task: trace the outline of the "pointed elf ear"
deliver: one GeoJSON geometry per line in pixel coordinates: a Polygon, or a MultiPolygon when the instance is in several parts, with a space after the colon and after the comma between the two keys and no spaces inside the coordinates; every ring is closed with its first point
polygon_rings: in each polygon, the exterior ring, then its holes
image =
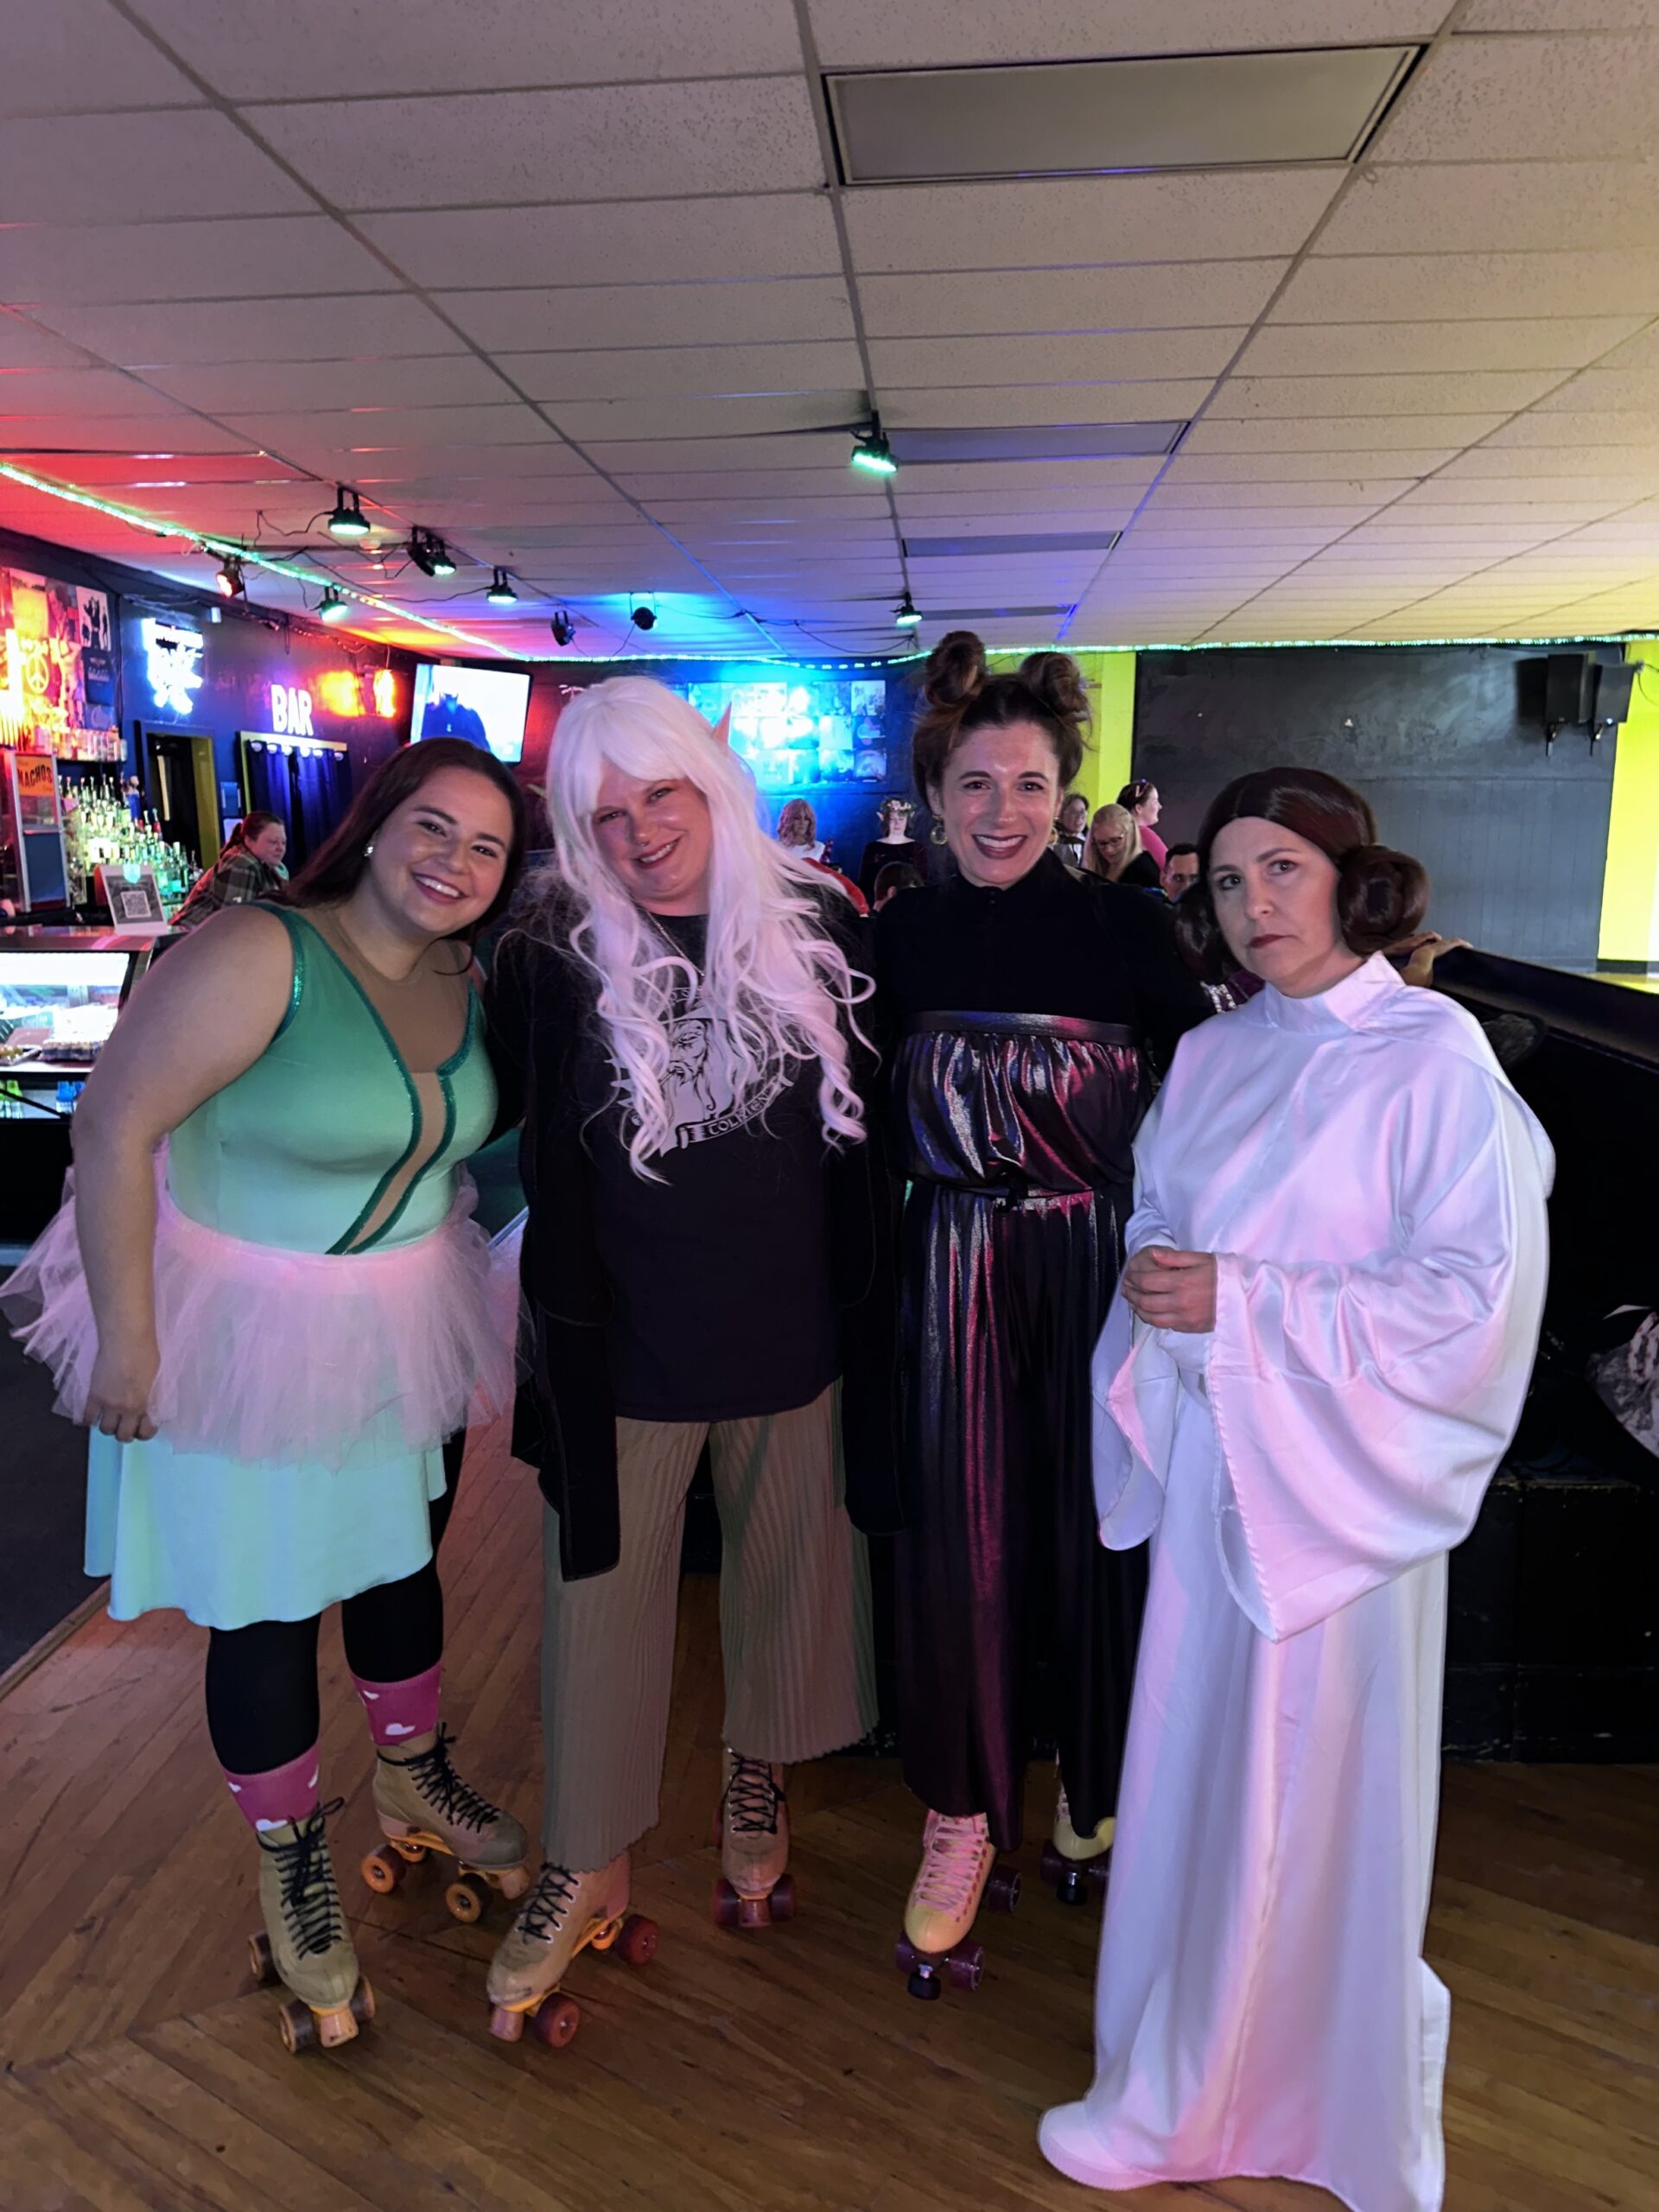
{"type": "Polygon", "coordinates": [[[728,705],[717,723],[713,727],[711,734],[716,742],[729,747],[732,707],[728,705]]]}

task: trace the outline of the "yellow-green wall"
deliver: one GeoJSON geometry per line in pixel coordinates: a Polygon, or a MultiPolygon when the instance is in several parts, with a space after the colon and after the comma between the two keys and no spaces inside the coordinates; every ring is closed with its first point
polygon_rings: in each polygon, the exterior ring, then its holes
{"type": "MultiPolygon", "coordinates": [[[[1083,675],[1091,709],[1092,741],[1074,787],[1087,798],[1091,810],[1116,798],[1118,791],[1131,779],[1136,656],[1133,652],[1080,651],[1074,656],[1083,675]]],[[[992,653],[988,659],[997,672],[1016,669],[1023,654],[992,653]]]]}
{"type": "Polygon", "coordinates": [[[1626,642],[1625,658],[1646,663],[1634,686],[1630,715],[1618,731],[1598,955],[1602,962],[1630,965],[1659,963],[1659,637],[1626,642]]]}

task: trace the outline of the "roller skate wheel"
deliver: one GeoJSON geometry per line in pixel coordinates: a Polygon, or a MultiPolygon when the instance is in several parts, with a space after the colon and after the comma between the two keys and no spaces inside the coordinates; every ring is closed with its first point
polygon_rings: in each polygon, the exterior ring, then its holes
{"type": "Polygon", "coordinates": [[[924,1965],[912,1972],[907,1978],[907,1991],[912,1997],[923,2001],[938,2001],[943,1994],[943,1983],[936,1968],[924,1965]]]}
{"type": "Polygon", "coordinates": [[[526,2013],[520,2009],[498,2005],[492,2009],[489,2025],[490,2034],[497,2039],[514,2044],[522,2039],[524,2032],[526,2013]]]}
{"type": "Polygon", "coordinates": [[[262,1929],[249,1938],[250,1968],[256,1983],[261,1986],[268,1986],[277,1979],[269,1934],[262,1929]]]}
{"type": "Polygon", "coordinates": [[[1090,1900],[1086,1868],[1079,1866],[1068,1866],[1056,1880],[1055,1891],[1058,1903],[1071,1907],[1086,1907],[1090,1900]]]}
{"type": "Polygon", "coordinates": [[[516,1902],[528,1892],[531,1885],[531,1878],[528,1870],[522,1866],[504,1870],[494,1878],[503,1898],[509,1903],[516,1902]]]}
{"type": "Polygon", "coordinates": [[[474,1924],[483,1917],[489,1897],[488,1885],[474,1876],[464,1875],[448,1884],[444,1894],[446,1905],[453,1918],[464,1924],[474,1924]]]}
{"type": "Polygon", "coordinates": [[[372,1986],[366,1979],[360,1977],[350,2001],[350,2012],[353,2018],[360,2028],[374,2019],[376,2012],[376,2003],[372,1986]]]}
{"type": "Polygon", "coordinates": [[[983,1976],[983,1953],[981,1946],[974,1942],[964,1942],[945,1955],[944,1967],[953,1986],[970,1991],[979,1988],[983,1976]]]}
{"type": "Polygon", "coordinates": [[[278,2023],[283,2043],[290,2055],[299,2056],[313,2049],[319,2040],[316,2019],[310,2009],[299,1999],[290,1999],[279,2008],[278,2023]]]}
{"type": "Polygon", "coordinates": [[[408,1862],[391,1847],[382,1846],[365,1856],[360,1864],[360,1872],[365,1885],[376,1894],[389,1895],[397,1889],[407,1876],[408,1862]]]}
{"type": "Polygon", "coordinates": [[[655,1922],[644,1916],[629,1915],[623,1923],[614,1946],[618,1957],[631,1967],[639,1967],[647,1963],[655,1955],[658,1942],[658,1928],[655,1922]]]}
{"type": "Polygon", "coordinates": [[[545,1999],[531,2017],[530,2023],[531,2033],[536,2040],[550,2049],[563,2049],[573,2040],[580,2025],[581,2012],[575,2001],[569,1997],[556,1995],[545,1999]]]}
{"type": "Polygon", "coordinates": [[[785,1923],[793,1917],[796,1908],[796,1894],[791,1874],[785,1873],[779,1878],[768,1899],[771,1920],[775,1923],[785,1923]]]}
{"type": "Polygon", "coordinates": [[[924,1958],[906,1936],[901,1935],[895,1943],[894,1953],[894,1963],[898,1971],[909,1974],[919,1968],[924,1964],[924,1958]]]}
{"type": "Polygon", "coordinates": [[[995,1910],[1011,1913],[1017,1906],[1020,1894],[1021,1878],[1018,1868],[1009,1864],[1000,1862],[994,1866],[986,1885],[985,1897],[995,1910]]]}
{"type": "Polygon", "coordinates": [[[741,1923],[741,1899],[729,1881],[724,1876],[716,1878],[712,1896],[712,1916],[716,1924],[728,1929],[738,1927],[741,1923]]]}
{"type": "Polygon", "coordinates": [[[388,1847],[400,1859],[411,1866],[420,1864],[427,1857],[427,1847],[416,1840],[405,1837],[388,1838],[388,1847]]]}

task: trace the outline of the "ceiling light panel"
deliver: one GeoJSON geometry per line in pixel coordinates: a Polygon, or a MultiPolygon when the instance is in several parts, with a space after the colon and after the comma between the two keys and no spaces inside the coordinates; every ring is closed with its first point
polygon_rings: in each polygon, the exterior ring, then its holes
{"type": "Polygon", "coordinates": [[[1187,424],[1182,420],[972,428],[894,429],[891,434],[895,457],[904,465],[949,462],[1065,460],[1084,457],[1125,457],[1162,454],[1172,451],[1187,424]]]}
{"type": "Polygon", "coordinates": [[[1070,533],[990,534],[955,537],[908,537],[905,541],[905,553],[911,559],[952,559],[1042,554],[1057,556],[1085,552],[1104,553],[1117,543],[1121,532],[1096,531],[1070,533]]]}
{"type": "Polygon", "coordinates": [[[831,75],[825,81],[844,183],[858,185],[1338,162],[1356,159],[1416,57],[1416,47],[1402,45],[831,75]]]}

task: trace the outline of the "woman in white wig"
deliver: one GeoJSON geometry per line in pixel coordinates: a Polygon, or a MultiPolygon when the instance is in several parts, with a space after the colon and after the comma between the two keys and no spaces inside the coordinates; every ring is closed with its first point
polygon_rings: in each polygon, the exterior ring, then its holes
{"type": "Polygon", "coordinates": [[[493,1049],[509,1112],[524,1115],[525,1364],[514,1450],[537,1467],[547,1506],[543,1713],[547,1766],[543,1870],[490,1973],[497,2033],[513,2037],[543,2005],[587,1936],[625,1908],[630,1845],[655,1821],[667,1727],[683,1501],[707,1440],[724,1539],[721,1611],[727,1697],[719,1916],[746,1926],[789,1916],[785,1769],[856,1740],[874,1720],[865,1529],[893,1525],[892,1279],[886,1190],[864,1103],[873,1064],[855,1011],[868,994],[852,912],[815,869],[767,836],[748,770],[689,704],[655,680],[620,677],[582,692],[565,709],[555,736],[548,791],[560,882],[502,943],[489,995],[493,1049]]]}

